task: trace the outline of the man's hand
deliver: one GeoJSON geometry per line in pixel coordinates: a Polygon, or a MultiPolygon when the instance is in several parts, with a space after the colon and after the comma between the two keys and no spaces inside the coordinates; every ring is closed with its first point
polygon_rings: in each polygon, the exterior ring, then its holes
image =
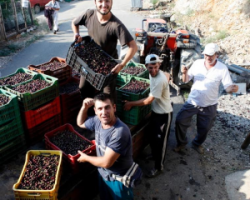
{"type": "Polygon", "coordinates": [[[181,69],[181,73],[184,74],[186,74],[188,70],[186,66],[182,65],[181,69]]]}
{"type": "Polygon", "coordinates": [[[126,101],[125,100],[124,109],[124,110],[128,111],[133,107],[131,103],[132,102],[126,101]]]}
{"type": "Polygon", "coordinates": [[[227,86],[226,91],[228,93],[236,93],[237,92],[239,88],[238,85],[232,85],[228,87],[227,86]]]}
{"type": "Polygon", "coordinates": [[[110,73],[117,74],[123,69],[124,65],[120,63],[121,64],[117,64],[111,71],[112,72],[110,73]]]}
{"type": "Polygon", "coordinates": [[[82,42],[82,37],[78,34],[76,34],[74,40],[77,44],[78,43],[82,42]]]}
{"type": "Polygon", "coordinates": [[[80,157],[76,160],[81,163],[83,162],[87,162],[87,159],[88,155],[84,153],[79,150],[78,151],[79,155],[80,153],[80,157]]]}
{"type": "Polygon", "coordinates": [[[93,98],[85,98],[83,101],[83,107],[85,107],[87,109],[94,105],[94,101],[93,98]]]}

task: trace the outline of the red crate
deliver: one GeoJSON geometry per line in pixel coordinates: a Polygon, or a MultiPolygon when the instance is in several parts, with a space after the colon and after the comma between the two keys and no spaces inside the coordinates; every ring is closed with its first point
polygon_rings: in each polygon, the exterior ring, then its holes
{"type": "Polygon", "coordinates": [[[77,123],[76,122],[76,119],[81,107],[82,106],[78,106],[70,109],[66,108],[67,109],[62,108],[62,124],[68,123],[73,124],[77,123]]]}
{"type": "MultiPolygon", "coordinates": [[[[45,141],[46,149],[51,150],[61,150],[60,148],[53,144],[50,140],[50,138],[58,134],[58,131],[68,130],[84,140],[85,140],[93,144],[92,146],[82,151],[83,152],[89,155],[91,154],[92,155],[95,151],[96,146],[95,145],[95,141],[91,141],[87,139],[83,136],[78,133],[78,132],[74,130],[73,126],[70,124],[65,124],[49,132],[44,135],[45,139],[45,141]]],[[[71,165],[72,169],[76,169],[76,171],[79,167],[79,163],[77,161],[77,160],[80,156],[80,154],[73,155],[67,154],[64,152],[63,151],[63,156],[69,165],[71,165]]]]}
{"type": "Polygon", "coordinates": [[[29,145],[32,145],[42,141],[44,139],[44,135],[45,133],[55,129],[56,128],[62,125],[61,120],[61,115],[59,114],[49,119],[30,129],[26,129],[25,131],[26,139],[29,145]]]}
{"type": "Polygon", "coordinates": [[[58,57],[52,57],[50,61],[39,65],[29,65],[28,68],[29,70],[48,75],[58,78],[59,83],[60,83],[66,80],[72,76],[72,68],[68,65],[67,65],[64,67],[54,70],[42,70],[39,68],[43,65],[51,63],[54,61],[57,61],[61,63],[65,63],[66,65],[66,60],[62,58],[58,57]]]}
{"type": "Polygon", "coordinates": [[[63,107],[68,108],[75,107],[77,105],[82,105],[82,101],[80,93],[80,90],[78,89],[70,93],[66,93],[62,94],[60,92],[60,87],[62,87],[70,83],[75,83],[79,85],[79,80],[73,77],[70,78],[59,86],[59,91],[61,103],[62,109],[63,107]]]}
{"type": "Polygon", "coordinates": [[[61,110],[60,103],[60,98],[58,97],[51,102],[37,108],[36,109],[23,112],[22,111],[22,116],[23,114],[25,120],[24,121],[25,124],[27,129],[30,129],[39,124],[54,116],[58,114],[60,114],[61,110]]]}

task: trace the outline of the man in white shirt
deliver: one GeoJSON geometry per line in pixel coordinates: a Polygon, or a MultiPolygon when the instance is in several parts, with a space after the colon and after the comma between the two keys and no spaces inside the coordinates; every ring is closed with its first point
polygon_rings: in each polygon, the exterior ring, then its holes
{"type": "Polygon", "coordinates": [[[170,127],[172,119],[172,111],[173,111],[170,99],[169,82],[170,77],[169,73],[165,73],[159,69],[162,61],[160,60],[158,56],[154,54],[151,54],[146,57],[145,62],[148,71],[150,75],[150,93],[148,97],[137,101],[127,101],[124,106],[124,110],[130,110],[134,106],[143,106],[151,104],[152,111],[150,119],[149,129],[150,141],[153,159],[155,160],[155,167],[149,171],[149,173],[145,175],[150,178],[155,176],[161,173],[164,167],[164,163],[166,152],[167,146],[167,142],[170,131],[170,127]]]}
{"type": "Polygon", "coordinates": [[[233,93],[238,91],[238,86],[233,84],[227,66],[217,60],[219,48],[217,44],[212,43],[205,45],[205,50],[203,51],[204,59],[200,59],[195,61],[189,70],[183,65],[181,70],[183,82],[187,82],[192,79],[194,82],[187,100],[177,115],[175,125],[175,131],[177,142],[177,147],[173,150],[177,152],[182,150],[188,142],[186,135],[187,129],[191,124],[191,120],[193,115],[197,115],[197,134],[192,143],[192,148],[196,150],[198,153],[203,154],[204,150],[202,144],[205,140],[209,131],[213,125],[216,115],[218,97],[220,83],[222,83],[225,89],[229,93],[233,93]]]}
{"type": "Polygon", "coordinates": [[[58,1],[54,0],[53,0],[49,2],[45,5],[45,9],[47,9],[54,10],[53,17],[53,24],[54,34],[59,31],[58,22],[58,12],[60,9],[60,5],[58,1]]]}

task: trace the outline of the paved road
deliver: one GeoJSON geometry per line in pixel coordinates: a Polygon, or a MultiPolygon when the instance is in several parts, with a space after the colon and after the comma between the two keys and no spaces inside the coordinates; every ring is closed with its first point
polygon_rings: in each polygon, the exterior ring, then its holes
{"type": "MultiPolygon", "coordinates": [[[[6,76],[14,72],[21,67],[26,67],[30,64],[38,65],[42,63],[47,62],[53,57],[57,56],[59,57],[66,58],[67,52],[69,47],[73,40],[73,34],[71,28],[71,23],[72,19],[87,9],[95,7],[93,0],[83,0],[85,1],[62,2],[61,5],[61,9],[59,12],[59,23],[60,31],[55,35],[51,32],[24,49],[19,53],[9,62],[1,69],[2,76],[6,76]]],[[[129,12],[130,8],[130,0],[125,0],[121,1],[117,0],[114,0],[112,11],[126,26],[131,32],[137,27],[140,27],[141,25],[142,16],[134,13],[129,12]]],[[[83,27],[81,29],[81,35],[87,35],[87,29],[83,27]]],[[[38,20],[44,20],[43,12],[37,15],[38,20]]]]}

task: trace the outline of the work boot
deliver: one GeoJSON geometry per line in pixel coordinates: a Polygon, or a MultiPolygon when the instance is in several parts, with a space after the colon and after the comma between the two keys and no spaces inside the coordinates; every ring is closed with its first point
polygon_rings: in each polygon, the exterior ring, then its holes
{"type": "Polygon", "coordinates": [[[54,30],[54,34],[56,34],[56,32],[58,31],[54,30]]]}
{"type": "Polygon", "coordinates": [[[152,169],[146,174],[145,174],[147,178],[151,178],[155,177],[160,174],[161,174],[163,170],[159,170],[154,168],[152,169]]]}
{"type": "Polygon", "coordinates": [[[198,146],[192,143],[191,145],[191,149],[192,148],[200,154],[204,154],[204,149],[202,145],[198,145],[198,146]]]}
{"type": "Polygon", "coordinates": [[[177,145],[173,150],[178,153],[179,152],[184,149],[186,145],[184,144],[180,145],[177,145]]]}

